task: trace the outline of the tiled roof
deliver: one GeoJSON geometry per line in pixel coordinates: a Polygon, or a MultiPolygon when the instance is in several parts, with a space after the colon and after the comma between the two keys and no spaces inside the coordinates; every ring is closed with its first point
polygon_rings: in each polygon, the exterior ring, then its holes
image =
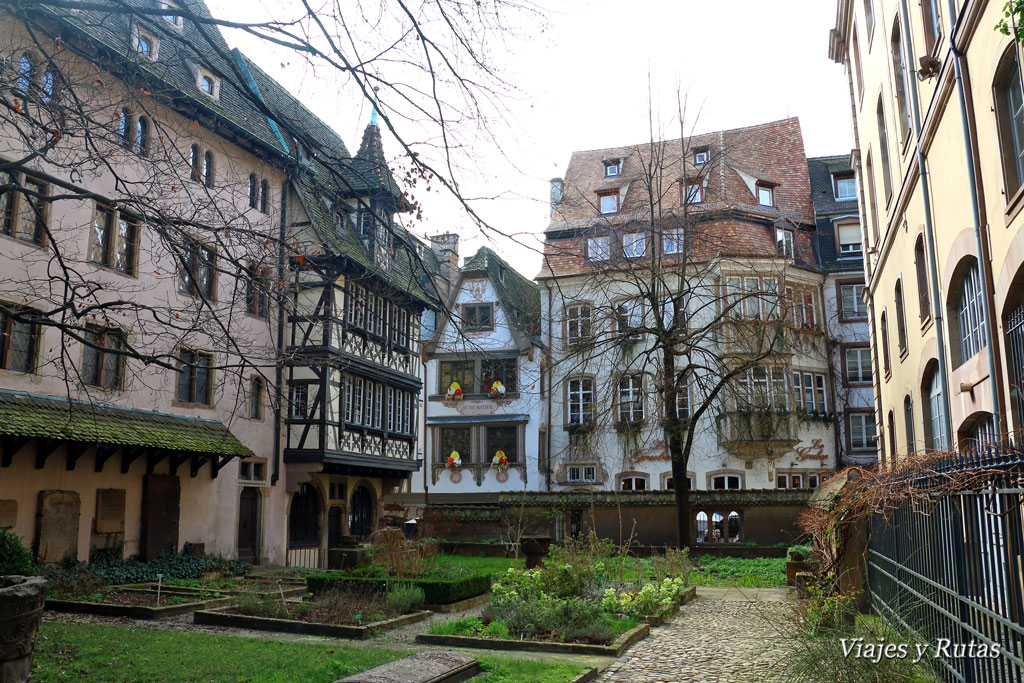
{"type": "Polygon", "coordinates": [[[351,165],[349,176],[349,182],[355,192],[370,195],[384,193],[401,206],[403,193],[398,186],[387,164],[384,154],[380,128],[372,121],[366,128],[358,151],[351,165]]]}
{"type": "Polygon", "coordinates": [[[532,340],[536,341],[540,335],[541,304],[539,287],[516,270],[488,247],[481,247],[473,257],[466,262],[459,271],[464,274],[476,272],[485,272],[490,280],[504,309],[509,323],[532,340]]]}
{"type": "Polygon", "coordinates": [[[186,452],[245,457],[253,455],[222,423],[215,421],[119,407],[4,390],[0,390],[0,434],[17,437],[46,438],[89,444],[146,447],[186,452]]]}
{"type": "Polygon", "coordinates": [[[819,157],[807,159],[811,184],[812,197],[816,218],[817,242],[821,268],[828,271],[849,272],[863,272],[863,258],[838,258],[838,251],[835,228],[832,219],[839,216],[860,214],[857,199],[836,201],[832,177],[833,173],[847,173],[852,172],[849,155],[819,157]]]}

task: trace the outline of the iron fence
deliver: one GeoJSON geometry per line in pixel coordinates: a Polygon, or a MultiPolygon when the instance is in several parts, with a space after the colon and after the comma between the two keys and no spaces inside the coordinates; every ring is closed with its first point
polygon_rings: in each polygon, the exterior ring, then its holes
{"type": "Polygon", "coordinates": [[[1024,453],[1012,447],[987,446],[951,456],[934,467],[934,473],[914,479],[910,484],[931,489],[935,478],[961,472],[991,471],[982,488],[934,495],[929,503],[905,501],[887,518],[875,517],[868,552],[868,578],[873,608],[891,623],[914,631],[931,645],[929,656],[944,679],[969,682],[1024,683],[1024,529],[1022,525],[1024,453]]]}

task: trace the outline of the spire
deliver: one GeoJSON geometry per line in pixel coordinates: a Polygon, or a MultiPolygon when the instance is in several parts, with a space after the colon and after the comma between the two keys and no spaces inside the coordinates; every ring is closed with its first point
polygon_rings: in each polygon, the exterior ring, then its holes
{"type": "Polygon", "coordinates": [[[377,92],[379,91],[379,87],[374,87],[374,101],[370,119],[369,125],[373,126],[378,127],[378,99],[377,92]]]}

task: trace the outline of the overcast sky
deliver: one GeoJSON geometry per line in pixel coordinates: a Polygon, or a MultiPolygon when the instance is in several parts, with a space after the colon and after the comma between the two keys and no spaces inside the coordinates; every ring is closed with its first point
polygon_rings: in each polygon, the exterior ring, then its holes
{"type": "MultiPolygon", "coordinates": [[[[692,0],[592,0],[537,0],[554,7],[543,30],[526,26],[495,58],[504,68],[503,76],[522,91],[503,101],[508,119],[497,126],[501,151],[482,143],[465,162],[464,191],[469,196],[502,196],[475,204],[476,210],[494,227],[520,241],[480,235],[452,198],[435,193],[422,198],[425,218],[411,228],[420,235],[456,230],[462,235],[462,256],[469,256],[485,241],[512,261],[513,266],[531,278],[539,271],[538,237],[548,223],[548,180],[562,175],[572,151],[641,143],[648,139],[648,72],[654,110],[664,138],[678,137],[676,90],[680,88],[687,101],[686,128],[696,133],[745,126],[792,116],[800,117],[807,156],[849,153],[852,146],[849,99],[845,71],[827,57],[828,33],[835,23],[835,0],[719,0],[715,3],[692,0]]],[[[269,51],[253,39],[225,31],[228,42],[241,48],[341,134],[353,154],[370,115],[366,105],[325,88],[302,62],[269,51]]],[[[281,17],[281,0],[207,0],[215,17],[252,21],[259,15],[281,17]]],[[[385,151],[397,155],[397,144],[385,138],[385,151]]]]}

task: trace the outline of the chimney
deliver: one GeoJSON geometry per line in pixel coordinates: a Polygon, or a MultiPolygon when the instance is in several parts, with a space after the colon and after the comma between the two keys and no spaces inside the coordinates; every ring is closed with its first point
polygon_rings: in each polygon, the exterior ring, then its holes
{"type": "Polygon", "coordinates": [[[443,286],[446,294],[454,283],[459,267],[458,243],[460,238],[454,233],[445,233],[440,235],[429,236],[431,248],[437,256],[440,262],[440,276],[444,282],[443,286]]]}
{"type": "Polygon", "coordinates": [[[556,206],[561,202],[563,194],[563,178],[552,178],[550,181],[550,213],[552,216],[556,206]]]}

